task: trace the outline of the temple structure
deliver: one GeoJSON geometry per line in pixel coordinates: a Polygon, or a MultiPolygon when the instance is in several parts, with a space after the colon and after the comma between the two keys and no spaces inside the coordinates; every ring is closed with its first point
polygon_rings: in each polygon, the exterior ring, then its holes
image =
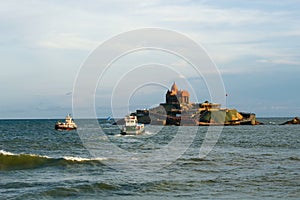
{"type": "Polygon", "coordinates": [[[171,90],[168,90],[166,94],[166,104],[172,104],[176,103],[183,104],[189,104],[190,96],[189,92],[186,90],[178,90],[178,88],[175,82],[174,82],[171,88],[171,90]]]}
{"type": "Polygon", "coordinates": [[[175,82],[174,82],[170,90],[167,90],[165,97],[165,102],[160,104],[158,107],[152,108],[149,110],[138,110],[134,113],[131,113],[131,115],[136,115],[139,122],[144,124],[165,125],[205,125],[203,126],[212,125],[244,125],[251,124],[251,125],[260,124],[256,120],[255,114],[251,113],[245,113],[239,112],[235,109],[221,108],[221,104],[213,103],[206,101],[202,103],[190,103],[190,93],[186,90],[179,90],[175,82]]]}

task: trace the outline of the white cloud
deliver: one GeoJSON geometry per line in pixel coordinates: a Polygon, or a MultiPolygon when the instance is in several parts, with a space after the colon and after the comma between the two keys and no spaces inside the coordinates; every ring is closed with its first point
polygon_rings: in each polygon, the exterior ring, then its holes
{"type": "Polygon", "coordinates": [[[278,64],[289,65],[300,65],[300,61],[297,61],[289,59],[279,59],[273,58],[275,59],[261,59],[257,60],[257,62],[264,63],[278,64]]]}
{"type": "MultiPolygon", "coordinates": [[[[221,66],[220,72],[233,74],[252,73],[263,70],[269,70],[276,65],[281,66],[290,66],[289,70],[295,70],[300,63],[299,58],[300,27],[298,22],[300,17],[298,11],[294,8],[299,7],[299,3],[295,1],[284,1],[280,2],[262,1],[255,1],[255,6],[249,7],[252,3],[228,0],[220,1],[169,1],[155,0],[146,2],[135,0],[123,1],[119,0],[105,1],[25,1],[12,1],[1,1],[0,12],[0,50],[2,57],[3,74],[8,74],[8,70],[13,69],[10,77],[2,75],[1,80],[4,85],[10,85],[10,91],[14,91],[16,99],[22,99],[23,91],[15,82],[16,73],[22,76],[36,74],[38,67],[43,66],[43,70],[50,73],[42,76],[45,84],[37,84],[36,81],[25,81],[23,88],[30,88],[30,92],[34,93],[40,90],[40,85],[44,85],[45,96],[52,91],[53,84],[47,85],[49,81],[57,80],[56,85],[68,85],[72,77],[58,79],[57,74],[53,73],[54,66],[62,70],[74,68],[81,58],[85,58],[86,54],[102,42],[121,32],[144,27],[159,27],[178,31],[188,36],[206,48],[207,52],[216,63],[221,66]],[[70,53],[63,50],[84,50],[70,53]],[[60,49],[60,51],[49,51],[49,49],[60,49]],[[57,62],[53,63],[54,58],[57,62]]],[[[175,67],[186,69],[184,62],[173,63],[175,67]]],[[[5,99],[0,101],[3,105],[10,100],[5,99]]],[[[62,90],[67,91],[72,88],[67,87],[62,90]]],[[[183,73],[182,78],[188,76],[183,73]]],[[[21,106],[26,107],[25,103],[21,106]]]]}
{"type": "MultiPolygon", "coordinates": [[[[237,4],[235,8],[221,8],[216,6],[206,5],[199,3],[194,3],[185,5],[179,4],[170,5],[160,4],[136,11],[137,15],[141,16],[141,19],[148,19],[149,16],[155,16],[152,21],[176,30],[181,31],[199,43],[204,45],[212,59],[218,64],[224,64],[236,61],[242,58],[251,56],[256,57],[264,57],[270,59],[280,56],[290,56],[296,49],[286,48],[281,48],[289,45],[284,42],[288,43],[289,39],[288,36],[299,36],[296,20],[300,17],[295,13],[285,9],[279,10],[265,9],[264,7],[252,9],[245,6],[241,8],[237,4]]],[[[296,59],[296,53],[292,59],[296,59]]],[[[288,64],[288,62],[282,62],[282,64],[288,64]]],[[[297,64],[290,61],[289,64],[297,64]]],[[[268,1],[263,3],[267,5],[268,1]]]]}
{"type": "Polygon", "coordinates": [[[56,35],[51,35],[47,40],[39,41],[38,44],[40,46],[48,48],[67,49],[89,50],[93,49],[100,43],[97,41],[93,41],[86,38],[80,37],[71,33],[60,33],[56,35]]]}
{"type": "Polygon", "coordinates": [[[247,26],[252,25],[263,24],[272,22],[273,23],[278,23],[278,21],[284,21],[289,14],[289,12],[279,11],[268,11],[256,9],[238,8],[219,8],[216,6],[206,5],[202,3],[186,4],[175,3],[168,5],[161,3],[154,6],[145,7],[141,9],[135,11],[135,15],[144,17],[151,16],[158,16],[160,21],[171,23],[173,22],[179,25],[186,23],[192,25],[198,24],[203,26],[213,26],[220,25],[224,28],[224,25],[238,26],[245,25],[247,26]]]}

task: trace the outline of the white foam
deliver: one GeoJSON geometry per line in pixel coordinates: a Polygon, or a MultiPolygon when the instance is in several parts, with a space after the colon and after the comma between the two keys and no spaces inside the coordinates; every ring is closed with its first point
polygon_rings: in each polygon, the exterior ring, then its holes
{"type": "Polygon", "coordinates": [[[158,133],[156,132],[145,131],[145,135],[154,135],[158,133]]]}
{"type": "Polygon", "coordinates": [[[2,150],[0,150],[0,154],[5,155],[16,155],[14,154],[13,153],[2,150]]]}
{"type": "Polygon", "coordinates": [[[43,158],[52,159],[52,157],[39,155],[35,154],[21,154],[24,155],[29,155],[29,156],[43,158]]]}
{"type": "MultiPolygon", "coordinates": [[[[78,157],[66,156],[64,157],[63,158],[63,159],[73,161],[83,162],[84,161],[100,161],[107,160],[107,158],[84,158],[78,157]]],[[[29,156],[42,158],[53,159],[52,157],[39,155],[33,154],[16,154],[9,152],[8,152],[4,150],[0,150],[0,154],[5,155],[27,155],[29,156]]]]}
{"type": "Polygon", "coordinates": [[[87,161],[98,161],[107,160],[107,158],[84,158],[78,157],[67,156],[63,157],[63,159],[71,161],[76,161],[80,162],[87,161]]]}
{"type": "Polygon", "coordinates": [[[119,134],[117,134],[113,136],[117,137],[122,137],[124,135],[119,134]]]}

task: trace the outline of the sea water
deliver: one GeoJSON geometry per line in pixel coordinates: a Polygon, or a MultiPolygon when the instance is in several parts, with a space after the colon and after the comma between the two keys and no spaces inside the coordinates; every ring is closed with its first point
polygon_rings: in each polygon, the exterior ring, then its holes
{"type": "Polygon", "coordinates": [[[84,120],[85,128],[79,127],[78,131],[54,131],[54,125],[57,120],[0,120],[0,199],[51,199],[55,198],[70,199],[283,199],[300,199],[300,125],[277,125],[289,119],[271,118],[269,119],[259,119],[266,125],[250,126],[232,126],[224,127],[213,148],[206,157],[199,157],[199,151],[207,133],[208,127],[184,127],[180,129],[176,127],[146,126],[146,133],[138,136],[121,136],[119,127],[111,124],[105,120],[98,120],[100,127],[89,127],[89,120],[84,120]],[[191,132],[195,133],[191,143],[187,142],[190,138],[177,143],[186,148],[177,148],[176,143],[172,143],[178,134],[187,135],[191,132]],[[111,154],[111,149],[103,149],[108,143],[124,151],[127,156],[111,154]],[[94,143],[94,148],[100,147],[101,152],[94,151],[82,138],[87,138],[94,143]],[[169,155],[167,151],[181,152],[176,158],[168,159],[165,155],[169,155]],[[174,146],[165,149],[167,154],[162,153],[164,147],[174,146]],[[94,138],[98,133],[100,137],[94,138]],[[145,157],[148,159],[138,160],[145,157]]]}

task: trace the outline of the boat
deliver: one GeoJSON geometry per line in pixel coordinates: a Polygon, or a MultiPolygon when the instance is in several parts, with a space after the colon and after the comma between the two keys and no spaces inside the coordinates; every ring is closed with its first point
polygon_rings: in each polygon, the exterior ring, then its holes
{"type": "Polygon", "coordinates": [[[70,114],[68,114],[65,119],[65,122],[62,122],[58,121],[55,125],[55,129],[58,130],[73,130],[77,129],[77,125],[74,122],[70,114]]]}
{"type": "Polygon", "coordinates": [[[123,126],[121,131],[121,135],[137,135],[141,134],[145,132],[145,129],[144,124],[138,123],[137,117],[136,116],[128,115],[130,116],[126,116],[124,120],[125,121],[125,125],[123,126]]]}

